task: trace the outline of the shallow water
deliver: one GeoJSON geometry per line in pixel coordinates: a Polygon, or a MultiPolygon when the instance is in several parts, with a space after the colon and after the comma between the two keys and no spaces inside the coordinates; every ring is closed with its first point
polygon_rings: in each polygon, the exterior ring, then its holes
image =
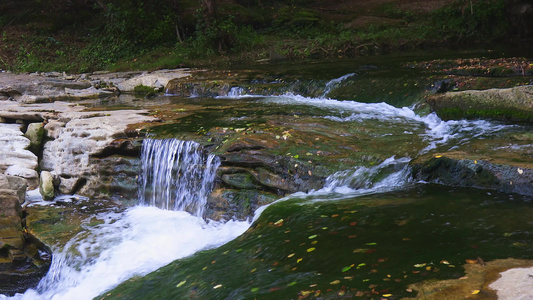
{"type": "Polygon", "coordinates": [[[420,156],[451,152],[467,153],[525,162],[533,153],[527,133],[533,131],[531,126],[517,126],[482,120],[443,121],[423,107],[421,103],[426,87],[434,81],[426,72],[404,67],[405,58],[299,66],[283,65],[277,70],[271,66],[258,67],[241,86],[235,85],[227,96],[190,98],[163,96],[152,99],[139,99],[132,96],[85,102],[92,109],[148,108],[164,116],[164,124],[151,129],[147,134],[159,137],[194,139],[216,153],[220,150],[214,146],[217,132],[269,135],[278,144],[271,150],[274,154],[303,158],[327,170],[329,176],[323,189],[292,195],[264,208],[254,223],[230,221],[226,223],[208,222],[185,212],[138,207],[104,213],[62,247],[55,248],[52,270],[38,287],[14,299],[93,299],[123,282],[128,283],[109,294],[108,299],[187,299],[283,299],[303,297],[355,297],[397,299],[415,294],[405,291],[408,284],[428,279],[460,278],[465,259],[532,258],[533,208],[530,197],[498,193],[493,191],[457,188],[414,182],[409,176],[409,162],[420,156]],[[253,84],[271,85],[270,94],[256,94],[248,88],[253,84]]]}

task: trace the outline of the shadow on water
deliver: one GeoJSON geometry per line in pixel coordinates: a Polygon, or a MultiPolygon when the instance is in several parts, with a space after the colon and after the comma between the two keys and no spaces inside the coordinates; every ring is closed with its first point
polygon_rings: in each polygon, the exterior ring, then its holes
{"type": "Polygon", "coordinates": [[[155,298],[176,299],[294,299],[307,296],[329,299],[341,296],[350,298],[355,296],[379,299],[383,294],[392,299],[415,295],[405,290],[409,284],[430,279],[458,278],[465,275],[462,266],[466,260],[490,260],[509,257],[530,258],[533,252],[529,244],[533,237],[533,215],[532,198],[473,189],[453,188],[435,185],[420,184],[406,190],[329,201],[327,197],[293,197],[270,206],[243,236],[217,249],[202,252],[163,268],[138,283],[134,281],[118,288],[111,294],[128,299],[136,294],[150,295],[155,298]]]}

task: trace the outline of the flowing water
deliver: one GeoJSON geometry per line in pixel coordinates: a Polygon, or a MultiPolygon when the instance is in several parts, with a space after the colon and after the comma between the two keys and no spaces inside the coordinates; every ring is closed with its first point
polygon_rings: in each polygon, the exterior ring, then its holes
{"type": "Polygon", "coordinates": [[[145,139],[143,143],[141,157],[141,173],[139,179],[139,204],[156,207],[167,210],[186,211],[197,217],[203,217],[207,197],[211,191],[218,166],[220,162],[216,156],[203,153],[198,143],[190,141],[184,141],[172,139],[161,140],[145,139]]]}
{"type": "MultiPolygon", "coordinates": [[[[390,293],[389,300],[412,295],[405,291],[407,284],[433,278],[457,278],[464,275],[461,266],[465,259],[481,256],[486,260],[509,257],[533,258],[529,245],[533,240],[531,197],[504,194],[490,191],[455,188],[415,182],[410,176],[409,162],[421,155],[451,151],[465,151],[483,146],[479,151],[503,151],[531,154],[529,142],[508,138],[530,131],[530,127],[478,120],[444,121],[432,113],[422,113],[418,107],[422,83],[417,85],[402,77],[400,81],[405,88],[385,93],[366,90],[358,86],[358,81],[371,82],[366,67],[326,80],[312,81],[321,87],[303,88],[300,81],[259,93],[249,86],[233,86],[224,97],[194,98],[164,97],[151,103],[174,111],[187,113],[172,124],[160,126],[152,132],[158,135],[185,138],[202,134],[208,142],[210,130],[234,130],[238,132],[276,132],[279,143],[276,153],[293,157],[306,156],[326,165],[330,174],[323,188],[286,197],[257,211],[254,223],[233,221],[223,223],[204,219],[205,200],[211,189],[219,159],[202,151],[197,142],[174,139],[144,139],[141,159],[142,167],[139,177],[139,206],[122,211],[98,214],[99,225],[89,225],[62,248],[55,249],[51,270],[37,288],[12,298],[19,299],[91,299],[125,282],[111,297],[141,299],[148,295],[155,299],[290,299],[311,296],[376,298],[390,293]],[[342,97],[355,85],[360,93],[348,99],[342,97]],[[286,140],[298,139],[300,145],[282,144],[286,140]],[[319,151],[328,152],[335,158],[327,160],[319,151]],[[315,145],[317,140],[324,141],[318,150],[315,145]],[[147,274],[148,281],[136,279],[147,274]],[[369,101],[376,93],[382,95],[369,101]]],[[[282,81],[268,81],[272,86],[282,81]]]]}

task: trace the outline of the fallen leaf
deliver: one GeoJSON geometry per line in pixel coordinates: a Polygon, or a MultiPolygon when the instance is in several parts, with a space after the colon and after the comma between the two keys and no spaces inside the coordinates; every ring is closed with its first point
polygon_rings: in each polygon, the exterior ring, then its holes
{"type": "Polygon", "coordinates": [[[309,239],[313,239],[317,237],[317,235],[312,235],[307,238],[309,239]]]}
{"type": "Polygon", "coordinates": [[[251,291],[252,292],[254,293],[259,291],[259,288],[255,287],[256,288],[252,288],[251,291]]]}
{"type": "Polygon", "coordinates": [[[415,264],[414,267],[420,268],[423,267],[424,267],[428,264],[424,263],[420,263],[422,264],[415,264]]]}
{"type": "Polygon", "coordinates": [[[297,263],[301,262],[303,259],[302,258],[298,258],[297,261],[297,263]]]}
{"type": "Polygon", "coordinates": [[[476,259],[465,259],[466,263],[469,264],[477,264],[478,262],[478,260],[476,259]]]}
{"type": "Polygon", "coordinates": [[[178,288],[182,286],[186,283],[186,280],[184,280],[180,282],[175,286],[178,288]]]}
{"type": "Polygon", "coordinates": [[[214,285],[213,289],[217,289],[222,287],[222,284],[219,284],[215,286],[214,285]]]}
{"type": "Polygon", "coordinates": [[[274,223],[274,226],[281,226],[283,224],[284,220],[285,219],[281,219],[277,221],[274,223]]]}
{"type": "Polygon", "coordinates": [[[480,292],[480,290],[474,290],[470,293],[474,295],[481,293],[480,292]]]}
{"type": "Polygon", "coordinates": [[[294,256],[295,254],[296,253],[292,253],[290,254],[286,257],[290,258],[294,256]]]}
{"type": "Polygon", "coordinates": [[[313,251],[317,249],[313,247],[309,248],[307,250],[308,253],[313,251]]]}
{"type": "Polygon", "coordinates": [[[335,285],[340,284],[340,280],[335,280],[329,283],[332,285],[335,285]]]}
{"type": "Polygon", "coordinates": [[[350,270],[354,265],[352,263],[352,265],[344,267],[342,270],[342,272],[346,272],[350,270]]]}

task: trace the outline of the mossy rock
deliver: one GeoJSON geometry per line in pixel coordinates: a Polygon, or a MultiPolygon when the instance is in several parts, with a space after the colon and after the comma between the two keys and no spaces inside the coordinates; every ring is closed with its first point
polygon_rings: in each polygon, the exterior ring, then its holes
{"type": "Polygon", "coordinates": [[[134,94],[137,96],[148,98],[153,97],[156,95],[154,88],[148,86],[140,85],[139,85],[134,87],[134,94]]]}
{"type": "Polygon", "coordinates": [[[512,122],[525,122],[529,123],[533,122],[533,85],[529,85],[506,89],[492,89],[480,91],[471,91],[451,92],[443,94],[430,96],[426,99],[432,110],[436,112],[440,117],[446,120],[455,119],[488,119],[512,122]]]}

